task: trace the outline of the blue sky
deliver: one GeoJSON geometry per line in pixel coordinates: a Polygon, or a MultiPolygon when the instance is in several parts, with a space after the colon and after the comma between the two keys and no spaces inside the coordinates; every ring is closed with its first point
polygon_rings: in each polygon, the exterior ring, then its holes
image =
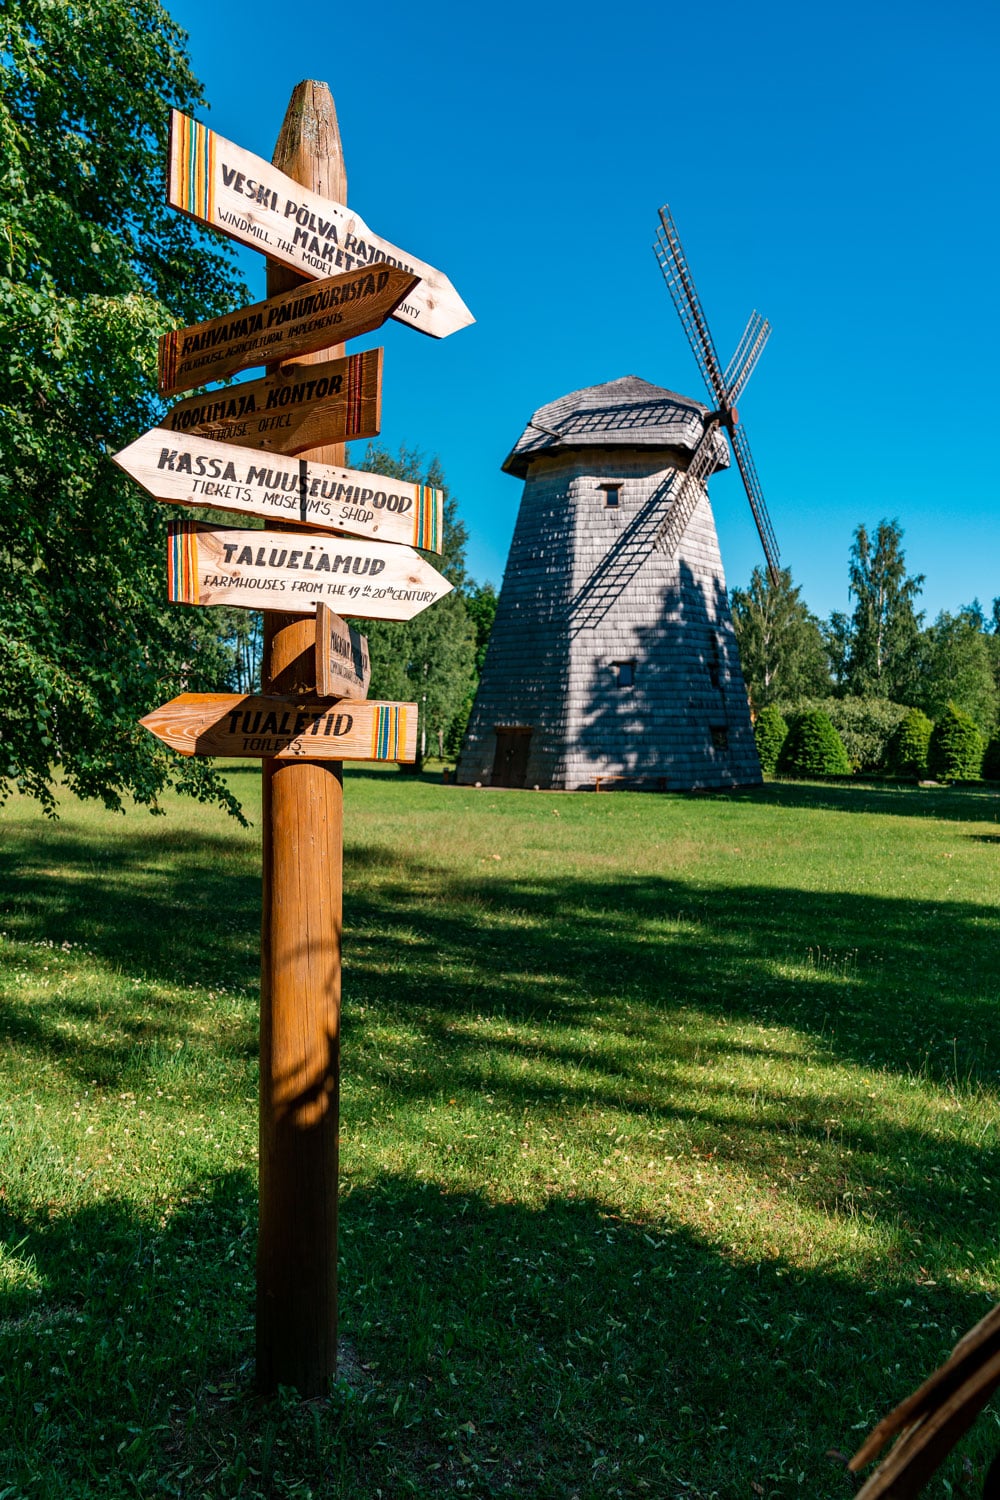
{"type": "MultiPolygon", "coordinates": [[[[219,0],[165,0],[189,35],[192,60],[212,108],[203,116],[218,132],[269,159],[291,90],[302,77],[326,80],[335,94],[353,205],[374,231],[448,273],[478,321],[441,342],[394,323],[351,347],[386,346],[382,440],[439,454],[469,530],[472,574],[500,583],[522,486],[499,468],[535,408],[569,391],[630,373],[704,400],[704,388],[651,251],[659,204],[669,201],[724,365],[754,306],[775,330],[740,405],[784,562],[817,615],[848,607],[847,558],[855,525],[899,518],[910,571],[927,575],[921,603],[928,615],[1000,594],[1000,518],[993,355],[999,336],[996,76],[1000,70],[1000,8],[986,0],[900,3],[671,5],[630,0],[615,3],[404,4],[391,0],[332,7],[219,0]]],[[[744,585],[762,553],[738,477],[723,473],[710,486],[729,586],[744,585]]],[[[242,260],[253,294],[263,296],[263,259],[248,250],[242,260]]]]}

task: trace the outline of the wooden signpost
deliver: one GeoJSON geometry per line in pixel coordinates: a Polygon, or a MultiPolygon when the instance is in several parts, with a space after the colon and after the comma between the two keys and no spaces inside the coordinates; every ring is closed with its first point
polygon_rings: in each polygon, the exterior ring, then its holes
{"type": "Polygon", "coordinates": [[[451,591],[452,585],[410,547],[313,532],[307,533],[220,528],[193,522],[171,522],[168,529],[168,598],[174,603],[279,609],[294,614],[314,614],[317,602],[332,603],[350,615],[371,619],[408,620],[451,591]]]}
{"type": "Polygon", "coordinates": [[[163,427],[178,435],[192,435],[292,455],[321,442],[336,442],[373,436],[380,432],[383,350],[379,348],[318,364],[289,364],[263,379],[189,398],[174,405],[162,420],[163,427]]]}
{"type": "Polygon", "coordinates": [[[316,612],[316,689],[320,697],[343,696],[366,699],[371,676],[371,668],[367,639],[326,605],[319,603],[316,612]]]}
{"type": "Polygon", "coordinates": [[[418,278],[403,270],[383,265],[330,277],[246,307],[225,316],[166,333],[159,342],[159,388],[162,395],[175,394],[274,359],[287,360],[327,348],[332,341],[361,336],[379,327],[416,285],[418,278]]]}
{"type": "Polygon", "coordinates": [[[382,702],[341,697],[324,699],[295,696],[252,696],[236,694],[182,694],[139,720],[158,739],[182,754],[256,758],[394,761],[416,758],[417,704],[382,702]]]}
{"type": "Polygon", "coordinates": [[[266,516],[272,530],[226,529],[185,521],[169,525],[169,595],[176,602],[265,607],[261,694],[184,694],[142,718],[144,727],[181,753],[262,758],[262,860],[259,1209],[257,1264],[257,1384],[266,1393],[288,1385],[307,1398],[326,1394],[337,1367],[337,1235],[342,864],[342,760],[415,760],[417,705],[369,701],[368,643],[329,603],[351,616],[407,620],[452,587],[412,547],[441,550],[442,492],[344,468],[343,439],[377,422],[382,352],[346,358],[342,346],[324,346],[359,330],[350,320],[356,307],[409,286],[392,315],[439,337],[473,321],[446,276],[379,239],[346,207],[347,185],[333,100],[326,85],[306,81],[293,92],[271,166],[173,111],[168,196],[174,206],[268,254],[268,301],[165,339],[160,389],[181,390],[252,363],[301,354],[295,366],[269,367],[266,379],[178,403],[157,428],[117,455],[121,466],[161,500],[266,516]],[[320,305],[332,286],[356,291],[320,305]],[[261,460],[260,447],[298,458],[261,460]]]}
{"type": "Polygon", "coordinates": [[[446,275],[374,234],[357,214],[339,202],[303,185],[272,165],[175,110],[172,114],[168,191],[169,204],[309,277],[327,277],[337,272],[381,265],[400,268],[420,278],[420,283],[392,315],[435,337],[444,337],[474,320],[446,275]]]}
{"type": "Polygon", "coordinates": [[[191,435],[182,437],[155,427],[116,455],[114,461],[158,499],[171,503],[220,509],[301,526],[322,528],[439,552],[443,544],[443,491],[365,471],[348,470],[304,459],[277,460],[260,452],[191,435]]]}

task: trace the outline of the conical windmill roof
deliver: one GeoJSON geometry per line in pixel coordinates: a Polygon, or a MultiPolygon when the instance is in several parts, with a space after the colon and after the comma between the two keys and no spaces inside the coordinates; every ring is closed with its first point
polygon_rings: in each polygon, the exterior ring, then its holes
{"type": "MultiPolygon", "coordinates": [[[[704,418],[710,409],[699,402],[631,375],[576,391],[537,409],[502,467],[504,471],[524,479],[530,464],[535,457],[587,447],[666,449],[693,451],[702,435],[704,418]]],[[[716,437],[716,468],[729,466],[728,446],[720,433],[716,437]]]]}

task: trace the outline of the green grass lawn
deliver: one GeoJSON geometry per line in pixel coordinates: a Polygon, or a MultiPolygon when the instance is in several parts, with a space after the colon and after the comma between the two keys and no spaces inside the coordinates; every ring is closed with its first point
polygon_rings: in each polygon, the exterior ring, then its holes
{"type": "MultiPolygon", "coordinates": [[[[0,1500],[112,1497],[612,1497],[848,1497],[856,1487],[830,1450],[850,1453],[879,1415],[916,1385],[999,1295],[999,801],[986,791],[778,784],[731,796],[553,795],[453,788],[386,770],[347,772],[341,1259],[343,1374],[330,1402],[257,1401],[252,1392],[255,1205],[259,838],[212,810],[170,800],[166,817],[116,816],[67,800],[56,824],[16,801],[0,815],[0,1235],[0,1500]]],[[[927,1494],[973,1496],[1000,1437],[992,1407],[927,1494]]],[[[256,823],[261,789],[256,767],[236,768],[230,778],[256,823]]]]}

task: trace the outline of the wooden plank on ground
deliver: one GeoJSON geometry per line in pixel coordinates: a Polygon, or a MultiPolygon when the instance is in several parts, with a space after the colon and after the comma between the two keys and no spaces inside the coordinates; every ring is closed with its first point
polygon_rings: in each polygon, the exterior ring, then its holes
{"type": "Polygon", "coordinates": [[[159,339],[159,390],[162,395],[175,394],[257,365],[298,358],[377,329],[416,284],[415,277],[399,268],[381,265],[307,283],[224,316],[168,332],[159,339]]]}
{"type": "Polygon", "coordinates": [[[899,1439],[858,1493],[858,1500],[908,1500],[919,1493],[1000,1385],[1000,1307],[994,1307],[956,1345],[948,1359],[914,1392],[883,1418],[848,1463],[849,1470],[856,1472],[872,1460],[894,1436],[899,1439]]]}
{"type": "MultiPolygon", "coordinates": [[[[995,1354],[970,1372],[966,1380],[912,1426],[905,1429],[887,1456],[857,1493],[857,1500],[910,1500],[919,1494],[962,1436],[967,1432],[1000,1383],[1000,1354],[995,1354]]],[[[856,1455],[848,1467],[854,1469],[856,1455]]]]}
{"type": "Polygon", "coordinates": [[[302,458],[279,458],[193,435],[180,436],[154,427],[117,455],[113,461],[158,499],[169,503],[220,509],[246,515],[410,545],[439,553],[443,546],[443,491],[362,471],[348,470],[302,458]]]}
{"type": "Polygon", "coordinates": [[[320,697],[344,696],[359,699],[366,699],[371,677],[371,667],[367,638],[323,603],[318,603],[316,611],[316,690],[320,697]]]}
{"type": "Polygon", "coordinates": [[[221,528],[183,521],[170,523],[168,530],[168,599],[176,603],[271,609],[297,614],[312,614],[320,601],[349,616],[373,619],[408,620],[451,591],[452,585],[411,547],[354,538],[338,538],[319,533],[274,532],[221,528]]]}
{"type": "Polygon", "coordinates": [[[336,698],[319,700],[300,697],[228,694],[183,694],[143,717],[139,722],[165,744],[184,755],[253,758],[414,761],[416,753],[417,704],[336,698]]]}
{"type": "Polygon", "coordinates": [[[190,434],[284,454],[294,454],[318,445],[377,436],[381,426],[382,347],[319,363],[288,364],[263,379],[188,398],[172,406],[160,425],[177,434],[190,434]]]}
{"type": "Polygon", "coordinates": [[[172,206],[310,277],[326,277],[338,272],[379,265],[401,268],[420,278],[420,283],[391,315],[426,333],[441,338],[474,321],[471,314],[446,275],[373,233],[354,210],[302,186],[268,162],[239,147],[176,110],[172,112],[167,198],[172,206]]]}

